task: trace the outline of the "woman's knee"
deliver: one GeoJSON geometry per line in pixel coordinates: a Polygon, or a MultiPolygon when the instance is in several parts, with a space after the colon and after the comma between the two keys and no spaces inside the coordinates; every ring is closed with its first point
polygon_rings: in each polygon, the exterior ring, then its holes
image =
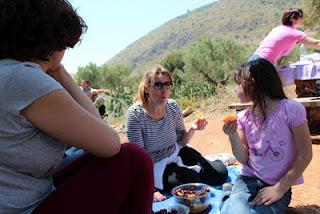
{"type": "Polygon", "coordinates": [[[243,192],[239,193],[233,194],[231,194],[227,200],[223,202],[221,209],[221,214],[233,214],[240,213],[238,214],[245,213],[249,213],[250,207],[250,205],[248,201],[248,197],[250,197],[249,195],[243,192]]]}
{"type": "Polygon", "coordinates": [[[152,161],[150,157],[146,151],[140,146],[134,143],[128,142],[124,143],[122,143],[121,146],[120,153],[129,154],[133,154],[141,158],[148,159],[151,161],[152,161]]]}
{"type": "Polygon", "coordinates": [[[121,148],[120,152],[130,152],[128,153],[135,152],[145,154],[147,154],[144,149],[140,146],[134,143],[130,142],[126,142],[121,144],[121,148]]]}
{"type": "Polygon", "coordinates": [[[177,166],[174,162],[166,166],[163,176],[164,190],[164,191],[169,192],[170,192],[172,188],[178,185],[184,184],[187,183],[195,183],[200,182],[200,177],[198,173],[191,169],[186,168],[177,166]]]}
{"type": "Polygon", "coordinates": [[[189,166],[194,165],[196,165],[204,159],[200,153],[194,149],[188,146],[185,146],[181,148],[179,152],[179,156],[180,156],[184,164],[189,166]]]}
{"type": "Polygon", "coordinates": [[[215,171],[221,175],[221,176],[226,178],[228,175],[228,171],[226,166],[223,162],[219,160],[216,160],[210,163],[210,164],[214,169],[215,171]]]}
{"type": "Polygon", "coordinates": [[[152,172],[153,170],[153,162],[151,158],[148,154],[143,148],[136,144],[129,142],[121,144],[121,148],[119,154],[126,158],[130,159],[130,161],[136,162],[141,166],[147,166],[152,172]]]}
{"type": "Polygon", "coordinates": [[[213,185],[222,185],[226,180],[228,176],[228,172],[227,168],[223,163],[223,162],[218,160],[210,163],[203,163],[203,166],[209,165],[207,166],[209,167],[203,167],[202,177],[208,184],[213,185]]]}
{"type": "Polygon", "coordinates": [[[181,148],[179,152],[179,156],[187,156],[191,155],[196,156],[202,156],[198,151],[188,146],[185,146],[181,148]]]}

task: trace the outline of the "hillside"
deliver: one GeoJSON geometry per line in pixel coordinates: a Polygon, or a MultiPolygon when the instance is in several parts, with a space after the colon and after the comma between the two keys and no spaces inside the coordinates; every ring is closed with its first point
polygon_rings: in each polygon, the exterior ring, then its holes
{"type": "Polygon", "coordinates": [[[291,7],[298,7],[302,0],[221,0],[207,5],[170,20],[133,43],[111,59],[106,64],[112,66],[118,64],[129,64],[135,66],[151,63],[159,59],[167,54],[184,48],[193,41],[200,37],[207,35],[212,36],[221,35],[233,38],[242,43],[257,45],[271,29],[280,23],[280,19],[284,10],[291,7]]]}

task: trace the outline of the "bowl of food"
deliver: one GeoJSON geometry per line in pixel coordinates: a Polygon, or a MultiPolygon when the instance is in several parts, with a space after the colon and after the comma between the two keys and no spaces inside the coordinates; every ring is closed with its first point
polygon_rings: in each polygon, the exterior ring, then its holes
{"type": "Polygon", "coordinates": [[[187,207],[181,204],[168,204],[170,205],[165,205],[155,208],[153,208],[152,214],[188,214],[190,213],[190,209],[187,207]]]}
{"type": "Polygon", "coordinates": [[[176,203],[184,205],[188,207],[189,208],[191,213],[198,213],[208,208],[209,204],[209,200],[211,197],[211,187],[205,184],[199,183],[187,183],[189,184],[184,184],[173,188],[171,192],[173,196],[176,203]]]}

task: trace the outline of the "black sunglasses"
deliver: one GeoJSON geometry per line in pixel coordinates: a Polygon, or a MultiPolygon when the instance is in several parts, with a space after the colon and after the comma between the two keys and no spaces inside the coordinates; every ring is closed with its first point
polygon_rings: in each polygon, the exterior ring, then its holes
{"type": "Polygon", "coordinates": [[[160,82],[156,82],[153,84],[147,84],[153,86],[154,89],[159,90],[160,90],[164,87],[167,89],[171,89],[172,85],[172,82],[163,82],[165,83],[160,82]]]}

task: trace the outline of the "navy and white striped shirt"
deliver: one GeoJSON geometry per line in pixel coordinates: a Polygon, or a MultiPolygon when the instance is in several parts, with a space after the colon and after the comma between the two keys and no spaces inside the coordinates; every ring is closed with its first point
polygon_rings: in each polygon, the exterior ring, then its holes
{"type": "Polygon", "coordinates": [[[155,120],[150,117],[146,112],[143,107],[142,103],[138,103],[134,104],[128,109],[126,121],[126,133],[129,141],[133,142],[139,145],[145,149],[149,154],[155,163],[171,155],[174,151],[175,147],[175,143],[181,144],[182,135],[186,132],[184,124],[181,110],[179,106],[175,100],[169,99],[166,105],[166,113],[164,117],[160,120],[155,120]]]}

